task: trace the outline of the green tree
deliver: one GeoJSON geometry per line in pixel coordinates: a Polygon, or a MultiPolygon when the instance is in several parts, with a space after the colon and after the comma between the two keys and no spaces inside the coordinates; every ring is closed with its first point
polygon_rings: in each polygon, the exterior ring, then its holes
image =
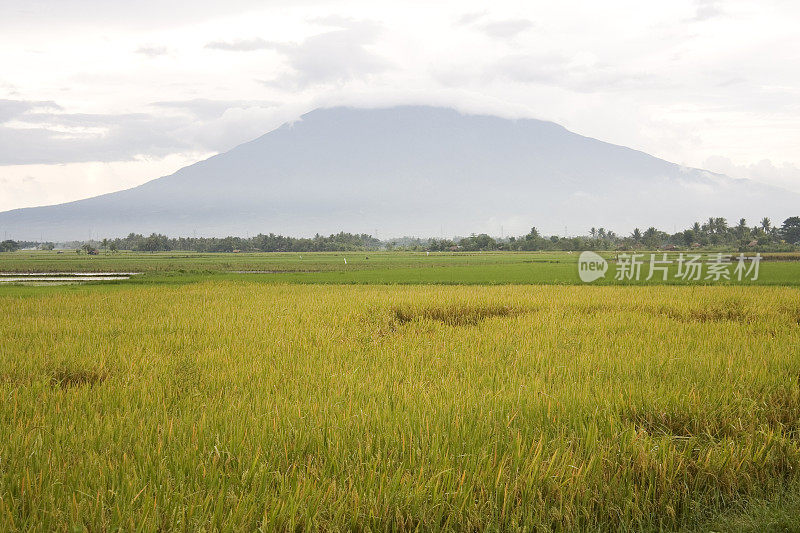
{"type": "Polygon", "coordinates": [[[791,244],[800,244],[800,217],[796,216],[785,219],[780,231],[780,236],[787,242],[791,244]]]}
{"type": "Polygon", "coordinates": [[[517,249],[525,251],[535,251],[543,249],[547,246],[547,242],[541,235],[536,227],[532,227],[529,233],[522,237],[517,244],[517,249]]]}
{"type": "Polygon", "coordinates": [[[746,218],[741,218],[734,231],[736,238],[740,241],[746,240],[748,237],[750,232],[748,227],[746,223],[746,218]]]}
{"type": "Polygon", "coordinates": [[[0,242],[0,252],[11,252],[15,251],[19,249],[19,243],[13,240],[7,240],[0,242]]]}
{"type": "Polygon", "coordinates": [[[476,235],[474,234],[469,237],[459,240],[459,246],[466,251],[472,251],[493,250],[497,249],[497,242],[487,234],[482,234],[476,235]]]}
{"type": "Polygon", "coordinates": [[[642,234],[642,239],[646,247],[651,248],[656,248],[658,245],[658,230],[654,227],[650,227],[642,234]]]}

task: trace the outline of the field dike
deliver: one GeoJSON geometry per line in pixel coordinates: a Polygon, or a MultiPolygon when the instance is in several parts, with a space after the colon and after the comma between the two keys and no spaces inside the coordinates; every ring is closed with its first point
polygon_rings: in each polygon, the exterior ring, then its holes
{"type": "MultiPolygon", "coordinates": [[[[177,286],[73,287],[20,297],[0,296],[0,351],[0,530],[249,530],[600,531],[719,530],[708,525],[719,513],[743,512],[756,502],[800,493],[800,308],[797,288],[763,287],[413,286],[274,285],[245,281],[213,281],[177,286]]],[[[783,530],[798,530],[796,512],[787,512],[783,530]]]]}

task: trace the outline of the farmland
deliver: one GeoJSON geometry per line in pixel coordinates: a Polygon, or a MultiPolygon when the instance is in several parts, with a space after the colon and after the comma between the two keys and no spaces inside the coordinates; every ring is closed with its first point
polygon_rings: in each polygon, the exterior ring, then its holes
{"type": "MultiPolygon", "coordinates": [[[[0,272],[139,272],[143,274],[132,282],[144,284],[171,284],[215,280],[247,281],[264,283],[319,284],[472,284],[484,285],[515,284],[579,284],[577,264],[579,254],[560,252],[475,252],[471,253],[379,252],[291,253],[216,253],[168,252],[146,253],[125,252],[95,256],[38,251],[0,254],[0,272]]],[[[766,254],[758,281],[745,280],[746,284],[789,286],[800,286],[800,254],[796,253],[766,254]]],[[[609,275],[607,279],[598,280],[596,284],[620,284],[609,275]]],[[[612,263],[619,253],[606,252],[602,254],[612,263]]],[[[687,284],[670,275],[667,284],[687,284]]],[[[658,278],[649,283],[643,279],[639,284],[662,283],[658,278]]],[[[714,252],[697,252],[707,259],[714,252]]],[[[641,252],[646,262],[651,252],[641,252]]],[[[669,253],[670,259],[676,259],[678,253],[669,253]]],[[[715,284],[726,284],[724,280],[715,284]]]]}
{"type": "Polygon", "coordinates": [[[129,281],[53,287],[0,286],[0,530],[144,529],[223,530],[577,530],[797,530],[800,486],[800,262],[764,261],[761,279],[751,284],[579,284],[574,255],[562,254],[239,254],[121,254],[96,257],[19,252],[0,256],[3,272],[92,271],[142,271],[129,281]]]}

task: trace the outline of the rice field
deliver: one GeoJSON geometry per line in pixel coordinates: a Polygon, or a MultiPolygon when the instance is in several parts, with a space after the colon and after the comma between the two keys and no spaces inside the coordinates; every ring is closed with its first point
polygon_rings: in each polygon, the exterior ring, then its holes
{"type": "Polygon", "coordinates": [[[799,530],[800,493],[800,293],[795,287],[505,285],[501,286],[345,285],[291,285],[242,280],[214,279],[179,285],[132,285],[35,288],[0,293],[0,531],[135,530],[234,531],[343,530],[496,531],[799,530]]]}
{"type": "MultiPolygon", "coordinates": [[[[21,251],[0,254],[0,278],[18,276],[22,274],[74,273],[139,274],[131,282],[143,284],[160,284],[191,283],[208,280],[229,280],[252,281],[282,284],[429,284],[444,285],[557,284],[582,284],[578,274],[578,253],[562,252],[384,252],[245,253],[143,252],[102,253],[96,256],[48,251],[21,251]]],[[[677,264],[670,265],[668,279],[663,281],[659,275],[648,281],[648,264],[643,265],[641,279],[636,281],[616,280],[612,273],[592,284],[613,285],[686,284],[800,286],[800,253],[773,253],[763,255],[758,279],[706,281],[705,276],[695,282],[676,278],[677,264]]],[[[692,252],[669,252],[669,258],[675,263],[679,254],[700,253],[706,262],[714,256],[714,251],[692,252]]],[[[647,263],[651,253],[660,258],[664,252],[642,251],[640,259],[647,263]]],[[[601,252],[613,265],[620,252],[601,252]]],[[[735,258],[737,253],[726,252],[735,258]]]]}

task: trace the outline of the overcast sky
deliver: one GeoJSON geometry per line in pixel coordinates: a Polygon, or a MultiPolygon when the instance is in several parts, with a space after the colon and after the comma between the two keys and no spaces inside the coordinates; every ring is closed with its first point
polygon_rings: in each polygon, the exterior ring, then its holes
{"type": "Polygon", "coordinates": [[[251,139],[316,107],[336,105],[377,106],[410,103],[452,106],[462,111],[552,120],[580,134],[635,148],[674,162],[800,190],[800,3],[794,0],[756,1],[681,0],[661,3],[635,1],[577,2],[382,2],[209,0],[112,2],[105,0],[0,0],[0,210],[63,202],[134,186],[251,139]]]}

